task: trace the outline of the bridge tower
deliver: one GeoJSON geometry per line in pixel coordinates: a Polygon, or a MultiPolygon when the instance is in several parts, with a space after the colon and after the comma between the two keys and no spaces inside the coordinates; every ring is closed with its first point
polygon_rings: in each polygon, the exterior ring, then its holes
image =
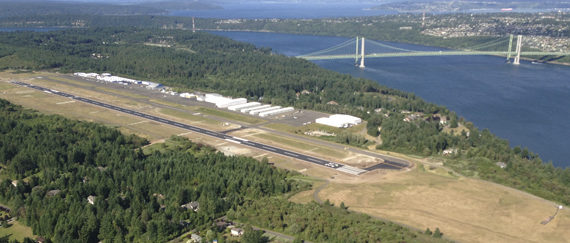
{"type": "Polygon", "coordinates": [[[359,44],[359,38],[357,35],[356,39],[356,43],[355,58],[355,62],[354,60],[355,65],[357,64],[358,60],[359,44]]]}
{"type": "Polygon", "coordinates": [[[365,67],[364,63],[365,53],[365,39],[363,36],[361,39],[361,59],[359,67],[362,69],[366,68],[365,67]]]}
{"type": "Polygon", "coordinates": [[[520,63],[520,57],[522,45],[522,35],[518,35],[517,38],[516,55],[514,59],[513,65],[519,65],[520,63]]]}
{"type": "Polygon", "coordinates": [[[514,35],[510,34],[509,44],[507,54],[507,62],[510,62],[511,54],[512,50],[512,46],[513,36],[514,35]]]}

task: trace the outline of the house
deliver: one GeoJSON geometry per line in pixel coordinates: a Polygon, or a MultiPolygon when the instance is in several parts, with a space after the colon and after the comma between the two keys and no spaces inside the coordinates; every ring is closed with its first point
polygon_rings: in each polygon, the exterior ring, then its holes
{"type": "Polygon", "coordinates": [[[213,224],[220,230],[224,230],[228,225],[228,223],[224,221],[218,221],[213,224]]]}
{"type": "Polygon", "coordinates": [[[18,180],[13,180],[11,184],[15,187],[17,187],[19,182],[18,180]]]}
{"type": "Polygon", "coordinates": [[[46,193],[46,194],[48,197],[52,197],[55,196],[61,192],[61,190],[51,190],[46,193]]]}
{"type": "Polygon", "coordinates": [[[325,104],[332,105],[338,105],[338,103],[336,101],[332,100],[328,102],[325,104]]]}
{"type": "Polygon", "coordinates": [[[94,205],[96,197],[92,195],[91,195],[87,197],[88,203],[92,205],[94,205]]]}
{"type": "Polygon", "coordinates": [[[243,229],[239,228],[232,228],[231,231],[231,235],[234,236],[238,237],[242,235],[243,235],[244,231],[243,229]]]}
{"type": "Polygon", "coordinates": [[[191,201],[193,202],[190,202],[186,204],[181,205],[182,208],[190,209],[191,210],[195,211],[195,212],[199,210],[199,202],[195,201],[191,201]]]}
{"type": "Polygon", "coordinates": [[[501,169],[505,169],[507,166],[508,165],[504,162],[498,162],[495,164],[501,168],[501,169]]]}
{"type": "Polygon", "coordinates": [[[443,150],[442,154],[445,155],[449,155],[457,153],[457,149],[450,149],[452,148],[443,150]]]}
{"type": "Polygon", "coordinates": [[[195,234],[191,234],[191,238],[188,242],[187,240],[187,243],[198,243],[202,242],[202,237],[198,236],[200,235],[195,234]]]}

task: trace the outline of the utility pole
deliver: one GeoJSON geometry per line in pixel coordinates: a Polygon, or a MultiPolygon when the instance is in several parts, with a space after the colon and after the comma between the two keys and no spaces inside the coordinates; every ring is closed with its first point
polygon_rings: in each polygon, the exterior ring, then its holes
{"type": "Polygon", "coordinates": [[[510,34],[510,38],[509,43],[507,54],[507,62],[510,62],[512,47],[513,36],[514,35],[510,34]]]}
{"type": "Polygon", "coordinates": [[[366,68],[365,67],[364,63],[365,53],[365,39],[363,36],[361,39],[362,44],[361,42],[361,59],[360,66],[358,66],[362,69],[366,68]]]}
{"type": "Polygon", "coordinates": [[[513,64],[518,65],[520,64],[520,56],[522,45],[522,35],[518,35],[517,38],[517,44],[516,49],[517,55],[515,57],[513,64]]]}
{"type": "Polygon", "coordinates": [[[196,18],[192,17],[192,30],[194,34],[196,32],[195,19],[196,18]]]}
{"type": "Polygon", "coordinates": [[[354,61],[355,65],[356,65],[358,61],[359,44],[359,38],[357,35],[356,39],[356,43],[355,47],[356,45],[355,58],[355,63],[354,61]]]}

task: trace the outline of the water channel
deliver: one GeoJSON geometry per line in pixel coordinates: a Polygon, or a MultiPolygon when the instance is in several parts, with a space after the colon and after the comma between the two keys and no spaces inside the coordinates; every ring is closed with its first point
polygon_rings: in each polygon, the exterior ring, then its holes
{"type": "MultiPolygon", "coordinates": [[[[562,167],[570,166],[570,93],[570,67],[566,66],[545,64],[533,64],[523,60],[519,66],[504,63],[506,58],[491,56],[447,56],[443,57],[405,57],[366,59],[366,69],[362,70],[353,66],[354,60],[338,60],[314,61],[321,67],[359,77],[370,79],[389,87],[414,93],[426,100],[449,108],[481,128],[487,128],[495,134],[510,141],[512,146],[521,145],[540,155],[544,161],[553,161],[554,165],[562,167]]],[[[239,41],[248,42],[260,47],[271,47],[275,52],[290,56],[297,56],[326,48],[348,40],[348,38],[272,33],[238,32],[213,32],[239,41]]],[[[388,43],[396,47],[415,50],[438,50],[438,48],[396,43],[388,43]]]]}

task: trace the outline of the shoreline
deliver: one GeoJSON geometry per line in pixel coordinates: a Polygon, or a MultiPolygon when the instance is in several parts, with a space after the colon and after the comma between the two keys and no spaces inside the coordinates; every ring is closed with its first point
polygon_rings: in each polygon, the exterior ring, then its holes
{"type": "MultiPolygon", "coordinates": [[[[290,34],[297,35],[318,36],[341,37],[347,37],[345,36],[319,35],[311,34],[298,33],[282,32],[270,30],[263,30],[241,29],[195,29],[198,31],[208,31],[231,32],[242,32],[263,33],[267,33],[290,34]]],[[[521,56],[519,59],[529,61],[537,61],[543,64],[550,64],[555,65],[570,66],[570,62],[548,61],[544,62],[539,60],[535,58],[521,56]]],[[[452,50],[456,50],[449,47],[435,46],[418,43],[412,43],[400,41],[396,41],[376,40],[379,41],[394,42],[398,43],[419,45],[427,47],[432,47],[447,48],[452,50]]],[[[503,56],[496,56],[499,57],[505,57],[503,56]]],[[[189,30],[188,28],[184,30],[189,30]]],[[[495,55],[490,55],[493,56],[495,55]]]]}
{"type": "MultiPolygon", "coordinates": [[[[209,31],[232,32],[241,32],[264,33],[272,33],[291,34],[296,35],[319,36],[342,37],[347,37],[345,36],[320,35],[301,33],[281,32],[272,30],[262,29],[264,30],[246,29],[225,29],[197,28],[196,31],[209,31]]],[[[46,26],[42,26],[38,27],[0,27],[0,32],[9,32],[10,29],[20,30],[31,29],[29,30],[37,29],[53,29],[53,31],[66,29],[69,28],[73,28],[77,29],[78,27],[60,26],[54,26],[50,27],[46,26]],[[2,31],[3,28],[6,31],[2,31]]],[[[544,62],[539,60],[535,58],[521,56],[520,59],[528,61],[537,61],[543,64],[550,64],[555,65],[570,66],[570,62],[548,61],[544,62]]],[[[454,50],[450,47],[438,46],[421,43],[417,43],[407,42],[401,40],[397,41],[387,41],[388,42],[393,42],[405,44],[410,44],[419,45],[427,47],[433,47],[446,48],[454,50]]],[[[181,28],[178,30],[185,30],[190,31],[193,29],[185,28],[181,28]]],[[[385,41],[387,40],[376,40],[379,41],[385,41]]],[[[502,55],[497,57],[503,57],[502,55]]],[[[52,31],[48,30],[46,31],[52,31]]],[[[79,27],[80,28],[84,27],[79,27]]]]}

